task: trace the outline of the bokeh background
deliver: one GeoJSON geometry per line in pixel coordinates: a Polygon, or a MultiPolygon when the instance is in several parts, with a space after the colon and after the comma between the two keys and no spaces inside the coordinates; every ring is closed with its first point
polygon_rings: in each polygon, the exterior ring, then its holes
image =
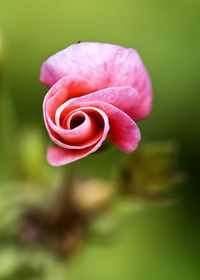
{"type": "MultiPolygon", "coordinates": [[[[147,280],[200,279],[200,215],[199,164],[200,150],[199,146],[200,138],[199,113],[200,93],[200,24],[199,20],[200,2],[196,0],[176,0],[172,1],[148,0],[102,0],[68,1],[64,0],[50,1],[0,0],[0,29],[2,34],[6,58],[6,70],[3,88],[4,96],[1,101],[1,111],[6,113],[6,117],[1,118],[1,131],[5,130],[8,136],[5,145],[1,144],[0,151],[0,185],[10,178],[22,176],[27,172],[36,182],[37,166],[33,164],[33,169],[23,170],[13,164],[19,160],[17,154],[25,150],[24,161],[25,169],[31,157],[34,163],[34,154],[40,154],[42,163],[46,171],[44,177],[51,173],[60,173],[57,169],[48,166],[45,160],[45,148],[49,143],[43,123],[41,108],[44,95],[46,90],[39,82],[39,71],[42,62],[51,55],[77,41],[92,41],[107,42],[135,48],[139,51],[150,73],[152,80],[154,92],[154,107],[150,118],[138,124],[142,131],[143,141],[160,140],[174,140],[179,147],[179,159],[178,168],[186,173],[187,180],[179,187],[177,199],[174,204],[160,208],[153,208],[138,214],[121,231],[121,240],[111,245],[105,244],[101,246],[88,245],[83,252],[72,260],[67,267],[69,279],[94,280],[111,279],[120,280],[124,278],[128,280],[136,279],[147,280]],[[37,130],[43,142],[42,148],[40,141],[33,131],[37,130]],[[34,139],[32,144],[27,144],[26,137],[34,139]],[[23,140],[18,141],[16,135],[24,135],[23,140]]],[[[98,159],[94,156],[92,165],[90,158],[86,160],[86,167],[88,171],[101,176],[107,176],[111,162],[120,160],[121,155],[114,147],[109,153],[110,162],[107,155],[101,155],[98,159]]],[[[81,166],[81,161],[76,165],[81,166]]]]}

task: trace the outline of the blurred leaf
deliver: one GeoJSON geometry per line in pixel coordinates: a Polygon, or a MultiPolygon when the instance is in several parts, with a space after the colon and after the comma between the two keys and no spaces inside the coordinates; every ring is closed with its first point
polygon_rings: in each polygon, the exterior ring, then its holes
{"type": "Polygon", "coordinates": [[[146,144],[141,145],[139,149],[132,155],[128,159],[124,164],[121,171],[120,175],[120,179],[121,185],[125,192],[127,192],[146,198],[153,199],[157,200],[161,202],[165,200],[165,197],[161,195],[164,194],[172,188],[176,184],[180,181],[182,177],[179,172],[175,171],[176,156],[177,146],[172,142],[158,142],[154,143],[146,144]]]}
{"type": "Polygon", "coordinates": [[[39,185],[44,187],[45,186],[49,187],[56,184],[60,179],[61,171],[58,169],[54,169],[54,172],[52,172],[51,167],[47,164],[46,157],[46,146],[44,142],[44,138],[40,130],[36,128],[27,128],[20,131],[19,135],[18,142],[20,173],[21,177],[26,180],[33,183],[34,182],[39,185]]]}

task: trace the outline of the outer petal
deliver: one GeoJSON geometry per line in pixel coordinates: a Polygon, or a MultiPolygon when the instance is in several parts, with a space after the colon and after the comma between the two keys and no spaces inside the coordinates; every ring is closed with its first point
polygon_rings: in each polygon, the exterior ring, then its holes
{"type": "Polygon", "coordinates": [[[65,77],[61,79],[53,86],[51,88],[46,95],[43,103],[44,105],[51,100],[52,100],[52,105],[54,105],[55,109],[53,113],[54,114],[57,107],[61,105],[61,104],[69,99],[87,94],[88,94],[94,91],[94,88],[91,82],[79,76],[71,76],[69,77],[65,77]]]}
{"type": "Polygon", "coordinates": [[[47,160],[51,166],[58,166],[65,165],[71,163],[88,155],[88,154],[92,153],[92,149],[86,148],[88,149],[80,150],[81,151],[73,150],[69,150],[59,147],[50,147],[47,152],[47,160]]]}
{"type": "Polygon", "coordinates": [[[151,109],[152,101],[151,83],[147,72],[137,52],[133,49],[129,49],[114,45],[108,44],[86,42],[73,45],[49,58],[42,66],[40,77],[41,82],[49,86],[50,87],[63,77],[79,76],[92,82],[96,90],[111,87],[133,87],[138,91],[140,98],[139,106],[135,110],[135,119],[140,119],[146,117],[149,113],[151,109]]]}

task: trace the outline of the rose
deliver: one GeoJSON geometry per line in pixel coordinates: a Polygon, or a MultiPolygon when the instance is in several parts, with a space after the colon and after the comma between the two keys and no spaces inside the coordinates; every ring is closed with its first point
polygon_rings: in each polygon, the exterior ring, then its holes
{"type": "Polygon", "coordinates": [[[136,149],[140,140],[140,132],[134,120],[142,119],[148,116],[151,110],[152,98],[151,83],[147,72],[137,52],[133,49],[129,49],[114,45],[100,43],[84,42],[75,44],[49,58],[42,66],[40,77],[41,82],[45,84],[50,88],[44,100],[43,109],[45,124],[50,137],[56,145],[48,149],[47,158],[50,164],[56,166],[64,165],[84,157],[96,151],[102,144],[107,136],[118,148],[124,152],[130,152],[136,149]]]}

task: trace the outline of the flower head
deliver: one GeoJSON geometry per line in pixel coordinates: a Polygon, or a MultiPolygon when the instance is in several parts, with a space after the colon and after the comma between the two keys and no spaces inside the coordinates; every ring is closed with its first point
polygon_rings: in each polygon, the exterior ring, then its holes
{"type": "Polygon", "coordinates": [[[67,164],[84,157],[96,151],[103,143],[105,139],[109,136],[111,142],[124,152],[131,152],[136,149],[140,140],[140,132],[135,122],[148,116],[151,110],[152,102],[152,96],[151,83],[147,72],[137,52],[133,49],[129,49],[114,45],[108,44],[87,42],[83,42],[71,46],[49,58],[42,66],[40,77],[41,82],[50,88],[44,100],[43,109],[45,124],[50,137],[56,146],[49,148],[48,153],[48,162],[52,165],[57,166],[67,164]]]}

